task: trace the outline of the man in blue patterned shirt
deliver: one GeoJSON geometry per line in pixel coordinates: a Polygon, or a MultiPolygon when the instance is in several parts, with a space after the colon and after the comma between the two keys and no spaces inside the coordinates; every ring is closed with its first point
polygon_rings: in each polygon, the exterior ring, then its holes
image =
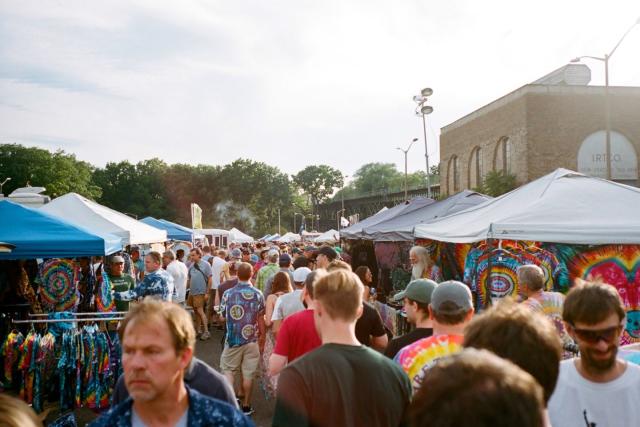
{"type": "Polygon", "coordinates": [[[132,307],[123,322],[119,332],[123,350],[122,359],[125,382],[130,397],[103,415],[90,425],[94,427],[130,427],[152,425],[168,425],[184,427],[233,426],[248,427],[254,424],[237,409],[225,402],[205,396],[184,385],[184,372],[191,361],[195,347],[195,331],[190,315],[178,305],[146,297],[142,302],[132,307]]]}
{"type": "Polygon", "coordinates": [[[220,313],[224,316],[226,323],[226,343],[221,356],[220,369],[233,385],[234,383],[234,372],[241,370],[243,395],[242,409],[245,414],[251,414],[253,410],[250,404],[253,379],[257,371],[261,353],[264,349],[265,337],[265,325],[264,320],[265,302],[262,293],[248,282],[252,278],[253,269],[251,264],[242,262],[238,267],[237,275],[238,279],[237,285],[225,292],[220,303],[220,313]]]}
{"type": "Polygon", "coordinates": [[[141,282],[132,289],[128,291],[114,293],[115,300],[131,301],[150,296],[167,301],[171,301],[175,296],[175,289],[172,276],[162,268],[162,256],[159,252],[153,251],[145,256],[145,266],[146,272],[141,282]]]}

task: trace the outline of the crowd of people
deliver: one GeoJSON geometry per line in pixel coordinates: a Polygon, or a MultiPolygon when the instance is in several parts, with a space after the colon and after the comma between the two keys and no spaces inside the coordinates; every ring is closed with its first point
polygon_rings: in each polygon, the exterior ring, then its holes
{"type": "Polygon", "coordinates": [[[640,367],[618,357],[619,339],[625,323],[625,311],[616,288],[597,281],[576,283],[566,295],[544,291],[544,271],[535,265],[523,265],[517,272],[522,295],[504,300],[478,314],[468,285],[455,281],[442,281],[440,272],[422,246],[411,249],[412,281],[392,299],[401,306],[413,330],[402,336],[390,338],[374,305],[370,303],[376,294],[370,269],[362,266],[353,272],[348,257],[332,246],[271,245],[261,244],[220,249],[195,247],[188,253],[148,252],[142,261],[134,257],[134,279],[122,277],[123,256],[111,256],[109,273],[119,309],[129,310],[119,328],[124,373],[114,389],[112,409],[94,421],[93,426],[252,426],[252,390],[257,379],[267,397],[275,397],[274,426],[544,426],[569,427],[630,426],[640,424],[640,367]],[[219,373],[194,355],[196,340],[210,339],[210,327],[225,330],[219,373]]]}

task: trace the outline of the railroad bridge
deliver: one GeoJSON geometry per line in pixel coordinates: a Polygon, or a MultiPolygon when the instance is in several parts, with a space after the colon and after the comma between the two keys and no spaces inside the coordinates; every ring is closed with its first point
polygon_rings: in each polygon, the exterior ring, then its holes
{"type": "MultiPolygon", "coordinates": [[[[390,208],[405,201],[405,194],[403,190],[398,192],[383,192],[376,194],[347,199],[334,201],[322,204],[318,206],[319,224],[319,230],[324,231],[331,229],[339,230],[338,220],[343,202],[345,212],[342,216],[346,218],[353,215],[359,215],[359,221],[373,215],[385,207],[390,208]]],[[[409,199],[420,196],[427,197],[427,186],[420,188],[410,189],[407,194],[409,199]]],[[[440,190],[439,184],[435,184],[431,186],[432,198],[436,199],[439,198],[440,190]]]]}

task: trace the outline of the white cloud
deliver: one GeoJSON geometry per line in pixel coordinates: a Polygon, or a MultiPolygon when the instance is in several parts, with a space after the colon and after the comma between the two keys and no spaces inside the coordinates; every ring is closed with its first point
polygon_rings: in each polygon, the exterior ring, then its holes
{"type": "MultiPolygon", "coordinates": [[[[427,138],[433,160],[438,154],[436,139],[440,127],[566,63],[572,56],[605,54],[640,13],[635,1],[611,0],[604,9],[601,3],[580,1],[496,2],[455,1],[441,4],[436,2],[328,1],[227,2],[150,0],[110,2],[53,2],[35,1],[5,2],[0,13],[0,73],[0,137],[0,143],[17,142],[64,149],[98,165],[126,159],[136,161],[156,156],[171,162],[224,164],[241,156],[264,161],[292,174],[309,164],[328,163],[350,175],[362,164],[373,161],[392,161],[402,166],[402,155],[394,149],[417,136],[422,140],[410,151],[409,170],[424,169],[421,121],[413,115],[412,96],[425,86],[434,88],[427,138]]],[[[611,84],[640,85],[640,61],[635,53],[640,45],[640,27],[631,33],[611,62],[611,84]]],[[[594,85],[602,82],[601,63],[591,64],[594,85]]]]}

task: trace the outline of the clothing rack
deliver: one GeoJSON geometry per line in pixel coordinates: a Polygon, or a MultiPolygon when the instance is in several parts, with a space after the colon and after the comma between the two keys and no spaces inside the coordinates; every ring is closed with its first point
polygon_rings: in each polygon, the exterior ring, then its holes
{"type": "Polygon", "coordinates": [[[87,318],[65,319],[43,319],[21,320],[12,320],[12,324],[23,324],[46,323],[67,323],[88,322],[107,321],[111,321],[124,320],[124,317],[114,317],[112,318],[87,318]]]}
{"type": "MultiPolygon", "coordinates": [[[[74,316],[107,316],[116,314],[121,315],[128,313],[125,311],[116,311],[114,312],[96,312],[78,313],[66,312],[64,313],[69,313],[73,315],[74,316]]],[[[35,314],[29,313],[29,317],[45,317],[50,315],[45,313],[43,314],[35,314]]]]}

